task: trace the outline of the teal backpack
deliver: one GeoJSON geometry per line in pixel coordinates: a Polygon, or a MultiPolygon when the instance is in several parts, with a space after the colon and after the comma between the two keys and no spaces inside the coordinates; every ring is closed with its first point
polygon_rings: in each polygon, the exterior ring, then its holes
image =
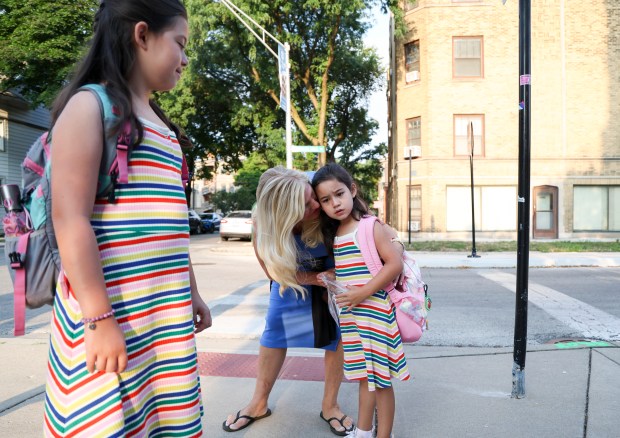
{"type": "MultiPolygon", "coordinates": [[[[50,133],[46,132],[31,146],[22,164],[22,181],[20,201],[11,203],[6,198],[3,202],[8,214],[4,217],[5,243],[5,254],[14,288],[14,335],[19,336],[25,334],[25,308],[36,308],[53,303],[58,278],[61,271],[61,263],[52,220],[52,205],[50,179],[50,162],[51,148],[50,133]]],[[[97,84],[89,84],[78,89],[91,92],[98,99],[103,123],[104,145],[99,173],[97,197],[108,197],[109,202],[115,202],[116,183],[128,183],[128,159],[133,144],[130,123],[126,121],[119,137],[107,135],[111,128],[118,120],[104,86],[97,84]]]]}

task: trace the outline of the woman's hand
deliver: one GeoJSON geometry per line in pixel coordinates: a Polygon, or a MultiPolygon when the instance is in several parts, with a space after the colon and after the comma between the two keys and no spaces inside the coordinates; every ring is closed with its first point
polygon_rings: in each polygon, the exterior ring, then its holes
{"type": "Polygon", "coordinates": [[[336,281],[335,268],[332,268],[332,269],[318,273],[316,276],[316,280],[318,284],[319,285],[323,287],[327,287],[327,285],[324,280],[325,279],[333,281],[336,281]]]}
{"type": "Polygon", "coordinates": [[[199,333],[208,328],[212,326],[212,319],[209,307],[207,305],[198,293],[192,293],[193,323],[194,321],[194,333],[199,333]]]}
{"type": "Polygon", "coordinates": [[[93,331],[85,324],[84,331],[86,358],[86,364],[87,370],[91,373],[96,371],[103,372],[111,372],[120,373],[125,371],[128,360],[125,340],[123,332],[114,317],[110,317],[96,322],[96,327],[93,331]]]}

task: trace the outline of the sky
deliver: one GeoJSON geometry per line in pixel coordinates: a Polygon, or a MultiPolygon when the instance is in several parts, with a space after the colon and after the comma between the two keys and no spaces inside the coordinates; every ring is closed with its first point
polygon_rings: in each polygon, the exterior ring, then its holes
{"type": "MultiPolygon", "coordinates": [[[[365,45],[369,47],[374,47],[379,55],[384,72],[387,71],[389,59],[389,15],[382,13],[378,5],[373,10],[370,20],[371,26],[364,39],[365,45]]],[[[380,88],[369,97],[368,107],[370,116],[379,122],[379,127],[371,143],[372,147],[381,142],[387,143],[387,121],[386,78],[384,73],[380,88]]]]}

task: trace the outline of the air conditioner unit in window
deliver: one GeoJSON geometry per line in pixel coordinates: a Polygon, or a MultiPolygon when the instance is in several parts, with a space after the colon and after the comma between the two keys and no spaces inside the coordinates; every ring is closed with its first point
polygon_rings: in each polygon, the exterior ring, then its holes
{"type": "Polygon", "coordinates": [[[419,232],[420,230],[420,221],[411,221],[410,224],[410,231],[415,232],[419,232]]]}
{"type": "Polygon", "coordinates": [[[420,73],[421,72],[417,71],[406,72],[406,81],[407,83],[417,81],[421,80],[420,79],[420,73]]]}

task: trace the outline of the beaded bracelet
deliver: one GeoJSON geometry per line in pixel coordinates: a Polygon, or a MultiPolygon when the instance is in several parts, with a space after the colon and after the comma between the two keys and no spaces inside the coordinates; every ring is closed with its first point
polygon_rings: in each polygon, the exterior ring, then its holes
{"type": "Polygon", "coordinates": [[[112,317],[114,315],[114,311],[113,309],[108,312],[103,314],[102,315],[91,318],[82,318],[82,321],[85,325],[88,324],[87,327],[91,330],[95,330],[96,328],[96,322],[112,317]]]}

